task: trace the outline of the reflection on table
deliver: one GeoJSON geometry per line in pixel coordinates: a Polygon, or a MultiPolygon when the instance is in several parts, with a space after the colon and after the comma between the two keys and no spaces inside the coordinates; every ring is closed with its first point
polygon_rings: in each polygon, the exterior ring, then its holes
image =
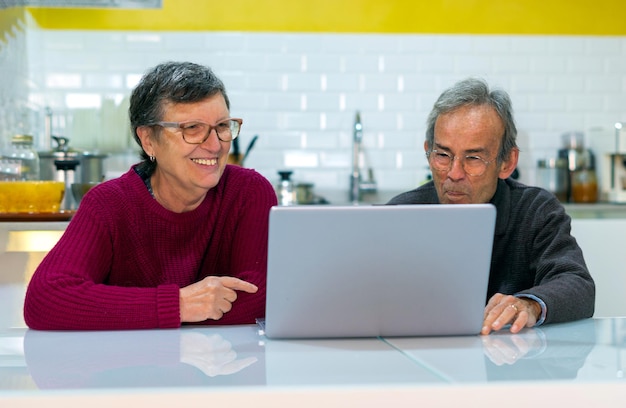
{"type": "Polygon", "coordinates": [[[488,336],[433,338],[402,338],[386,339],[387,342],[410,357],[417,364],[427,367],[440,377],[451,383],[555,380],[559,381],[572,380],[580,382],[589,381],[622,381],[626,360],[626,318],[608,318],[606,319],[588,319],[570,323],[556,324],[524,330],[517,334],[511,334],[505,331],[496,332],[488,336]]]}
{"type": "Polygon", "coordinates": [[[592,319],[525,330],[516,335],[500,332],[487,336],[412,338],[309,340],[269,340],[259,333],[257,327],[252,325],[226,327],[186,327],[170,330],[83,332],[47,332],[16,328],[0,330],[0,391],[39,389],[71,390],[82,389],[106,389],[252,386],[256,387],[368,385],[440,385],[462,383],[518,382],[545,380],[584,382],[589,381],[622,381],[626,360],[626,319],[592,319]]]}
{"type": "Polygon", "coordinates": [[[202,329],[186,328],[181,330],[80,332],[47,332],[27,330],[24,336],[24,359],[34,384],[42,389],[110,388],[254,385],[265,385],[264,353],[252,326],[223,327],[218,331],[206,331],[202,329]]]}

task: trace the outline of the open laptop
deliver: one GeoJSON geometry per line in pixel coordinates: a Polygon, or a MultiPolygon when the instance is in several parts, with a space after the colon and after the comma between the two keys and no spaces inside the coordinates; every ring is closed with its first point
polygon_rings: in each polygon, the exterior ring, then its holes
{"type": "Polygon", "coordinates": [[[267,338],[322,338],[469,335],[480,333],[486,299],[496,214],[495,206],[488,204],[454,205],[433,205],[361,206],[274,206],[270,212],[266,315],[263,328],[267,338]]]}

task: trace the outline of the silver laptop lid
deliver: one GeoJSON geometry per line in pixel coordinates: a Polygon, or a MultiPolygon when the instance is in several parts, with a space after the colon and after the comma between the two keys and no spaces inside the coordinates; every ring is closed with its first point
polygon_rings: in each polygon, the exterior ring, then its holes
{"type": "Polygon", "coordinates": [[[486,297],[496,212],[491,204],[474,205],[333,206],[307,206],[273,207],[270,214],[266,317],[265,332],[269,338],[326,338],[349,337],[463,335],[480,333],[486,297]]]}

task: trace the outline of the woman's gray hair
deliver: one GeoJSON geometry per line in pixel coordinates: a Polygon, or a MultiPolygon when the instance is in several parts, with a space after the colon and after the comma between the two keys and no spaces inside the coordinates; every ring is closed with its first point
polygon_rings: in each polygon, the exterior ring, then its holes
{"type": "Polygon", "coordinates": [[[488,105],[493,107],[502,121],[504,126],[504,133],[502,137],[502,142],[496,160],[500,163],[508,159],[512,150],[517,147],[516,143],[517,131],[513,116],[511,99],[506,91],[498,89],[490,90],[486,81],[482,79],[473,78],[469,78],[458,82],[443,92],[435,103],[428,117],[427,122],[426,140],[429,152],[434,148],[434,130],[436,121],[440,115],[451,112],[461,107],[469,105],[488,105]]]}
{"type": "MultiPolygon", "coordinates": [[[[220,93],[224,98],[227,108],[230,109],[230,104],[224,84],[213,72],[209,67],[189,62],[164,62],[147,71],[132,92],[130,97],[129,116],[132,133],[135,140],[141,148],[141,142],[137,134],[137,128],[161,121],[164,113],[164,108],[167,103],[192,103],[202,101],[220,93]]],[[[149,175],[157,165],[142,148],[141,157],[149,175]]]]}

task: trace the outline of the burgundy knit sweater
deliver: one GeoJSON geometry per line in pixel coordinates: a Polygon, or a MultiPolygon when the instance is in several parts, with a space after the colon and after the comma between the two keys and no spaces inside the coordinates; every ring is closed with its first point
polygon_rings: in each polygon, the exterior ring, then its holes
{"type": "Polygon", "coordinates": [[[44,330],[99,330],[175,328],[180,326],[179,289],[208,276],[234,276],[259,286],[256,294],[250,294],[240,291],[232,309],[218,321],[208,320],[205,324],[247,324],[264,315],[265,311],[268,221],[269,209],[277,203],[275,191],[265,178],[253,170],[227,165],[219,184],[208,192],[204,201],[193,212],[175,213],[162,207],[150,194],[140,176],[132,169],[120,177],[103,183],[93,188],[83,197],[79,208],[60,240],[39,265],[28,286],[24,308],[24,320],[30,328],[44,330]]]}

